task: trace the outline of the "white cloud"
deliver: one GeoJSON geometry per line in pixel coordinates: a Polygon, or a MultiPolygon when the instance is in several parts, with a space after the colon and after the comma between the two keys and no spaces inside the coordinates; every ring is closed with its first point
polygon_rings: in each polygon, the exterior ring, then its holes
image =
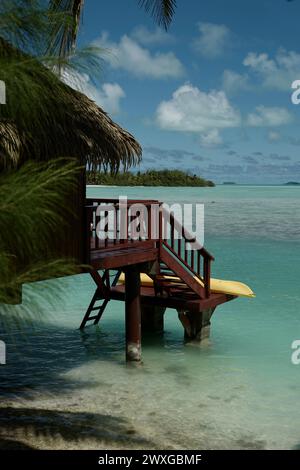
{"type": "Polygon", "coordinates": [[[177,89],[173,94],[170,100],[161,102],[157,108],[156,117],[157,124],[163,129],[181,132],[189,132],[199,134],[202,145],[209,146],[221,144],[221,138],[219,134],[219,129],[238,127],[241,121],[239,112],[232,107],[224,92],[213,90],[207,93],[204,92],[190,84],[185,84],[177,89]]]}
{"type": "Polygon", "coordinates": [[[260,54],[252,52],[247,55],[243,62],[243,64],[258,75],[265,87],[281,90],[285,90],[290,88],[292,82],[300,76],[300,54],[293,51],[287,51],[281,47],[278,51],[274,58],[272,58],[266,53],[262,53],[260,54]]]}
{"type": "Polygon", "coordinates": [[[222,83],[222,87],[226,92],[227,93],[231,95],[238,92],[242,90],[248,90],[250,87],[249,82],[249,78],[247,74],[240,74],[235,72],[231,70],[226,70],[223,72],[222,83]]]}
{"type": "Polygon", "coordinates": [[[182,64],[173,52],[160,53],[162,52],[151,53],[148,49],[143,47],[133,39],[126,35],[122,36],[118,44],[110,41],[107,33],[103,33],[101,37],[95,41],[96,45],[109,50],[105,58],[113,69],[121,69],[136,76],[140,77],[156,79],[167,78],[177,78],[184,75],[184,68],[182,64]]]}
{"type": "Polygon", "coordinates": [[[224,51],[230,40],[231,33],[228,27],[224,25],[215,24],[211,23],[200,22],[198,25],[200,35],[194,42],[194,48],[203,56],[207,58],[214,58],[222,55],[224,51]]]}
{"type": "Polygon", "coordinates": [[[213,129],[209,131],[201,134],[200,139],[201,145],[204,147],[215,147],[221,145],[223,142],[222,138],[219,133],[219,129],[213,129]]]}
{"type": "Polygon", "coordinates": [[[118,114],[120,111],[120,100],[125,97],[125,93],[119,84],[115,83],[106,83],[102,84],[101,88],[96,88],[91,81],[89,76],[86,74],[73,73],[73,75],[66,71],[63,75],[64,82],[73,88],[83,93],[98,104],[100,106],[107,112],[111,114],[118,114]]]}
{"type": "Polygon", "coordinates": [[[115,83],[104,83],[101,88],[98,92],[98,104],[103,107],[103,109],[113,114],[116,114],[120,112],[120,100],[125,97],[125,93],[119,84],[115,83]]]}
{"type": "Polygon", "coordinates": [[[290,123],[292,120],[292,116],[285,108],[261,106],[256,107],[255,112],[248,114],[247,120],[247,124],[252,127],[270,127],[268,126],[274,127],[284,125],[290,123]]]}
{"type": "Polygon", "coordinates": [[[164,44],[170,44],[174,43],[175,39],[172,35],[168,33],[161,28],[157,27],[153,31],[144,26],[137,26],[131,34],[131,37],[141,44],[147,46],[164,44]]]}

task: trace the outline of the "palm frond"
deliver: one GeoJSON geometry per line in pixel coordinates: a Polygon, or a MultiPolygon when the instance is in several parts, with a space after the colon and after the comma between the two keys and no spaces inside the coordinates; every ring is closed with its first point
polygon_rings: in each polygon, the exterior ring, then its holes
{"type": "MultiPolygon", "coordinates": [[[[54,20],[51,27],[50,38],[48,49],[51,55],[55,55],[61,58],[66,58],[75,50],[79,27],[84,5],[84,0],[49,0],[49,13],[55,15],[64,14],[64,22],[54,20]]],[[[177,5],[176,0],[138,0],[139,5],[152,15],[155,21],[167,30],[173,18],[177,5]]]]}
{"type": "Polygon", "coordinates": [[[63,259],[57,260],[53,255],[55,242],[63,233],[67,226],[66,221],[70,211],[67,200],[76,184],[76,176],[81,169],[75,162],[60,159],[47,163],[28,162],[19,169],[0,174],[0,303],[15,303],[20,302],[20,291],[22,284],[36,281],[50,277],[78,273],[78,268],[73,260],[63,259]]]}
{"type": "Polygon", "coordinates": [[[56,55],[62,58],[68,57],[75,49],[81,15],[84,4],[84,0],[49,0],[49,12],[56,15],[63,13],[65,18],[65,22],[52,22],[50,33],[50,41],[48,51],[52,55],[56,55]]]}
{"type": "Polygon", "coordinates": [[[69,210],[68,205],[64,203],[76,185],[76,175],[80,167],[76,166],[73,160],[67,163],[62,158],[48,163],[27,162],[19,169],[1,173],[0,178],[0,247],[3,252],[15,255],[22,266],[23,259],[38,260],[41,252],[45,251],[45,247],[51,247],[53,234],[59,235],[65,228],[65,221],[69,210]]]}
{"type": "Polygon", "coordinates": [[[0,36],[14,45],[19,48],[24,49],[28,52],[32,51],[32,45],[36,46],[46,32],[48,27],[47,24],[46,11],[40,7],[40,2],[37,0],[1,0],[0,7],[0,36]]]}
{"type": "Polygon", "coordinates": [[[169,27],[174,15],[177,5],[176,0],[138,0],[139,5],[147,11],[145,12],[149,12],[154,19],[158,25],[163,26],[166,30],[169,27]]]}

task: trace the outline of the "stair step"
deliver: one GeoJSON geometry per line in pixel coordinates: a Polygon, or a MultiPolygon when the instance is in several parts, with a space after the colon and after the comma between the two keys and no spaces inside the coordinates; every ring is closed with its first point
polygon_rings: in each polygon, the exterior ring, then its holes
{"type": "Polygon", "coordinates": [[[161,282],[165,282],[163,281],[170,282],[174,282],[174,284],[184,284],[186,285],[184,281],[177,276],[167,276],[159,274],[157,274],[156,279],[161,282]]]}
{"type": "Polygon", "coordinates": [[[160,286],[164,289],[172,289],[185,290],[189,290],[191,289],[187,286],[180,284],[176,284],[166,283],[164,284],[160,284],[160,286]]]}
{"type": "Polygon", "coordinates": [[[190,292],[174,291],[176,290],[170,292],[171,296],[177,297],[180,298],[189,299],[187,300],[199,299],[199,295],[198,297],[196,293],[190,292]]]}
{"type": "Polygon", "coordinates": [[[175,279],[175,281],[167,279],[157,279],[157,283],[161,284],[165,284],[165,283],[176,286],[178,285],[179,286],[186,286],[186,284],[182,281],[180,280],[176,281],[175,279]]]}
{"type": "Polygon", "coordinates": [[[179,285],[171,283],[162,283],[160,284],[162,288],[167,288],[184,289],[188,289],[188,286],[187,286],[183,284],[184,285],[179,285]]]}
{"type": "Polygon", "coordinates": [[[174,280],[173,278],[160,275],[157,275],[156,278],[159,282],[168,282],[176,284],[176,283],[185,284],[186,286],[185,282],[175,276],[174,275],[174,280]]]}
{"type": "Polygon", "coordinates": [[[185,295],[188,294],[186,295],[192,294],[197,296],[198,295],[193,292],[193,291],[188,288],[185,288],[172,286],[168,288],[170,289],[169,290],[173,291],[174,292],[180,292],[185,295]]]}

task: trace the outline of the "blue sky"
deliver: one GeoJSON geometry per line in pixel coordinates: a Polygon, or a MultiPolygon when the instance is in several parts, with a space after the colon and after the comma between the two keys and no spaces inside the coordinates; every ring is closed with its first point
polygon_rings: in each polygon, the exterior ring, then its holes
{"type": "Polygon", "coordinates": [[[218,182],[230,180],[243,183],[278,183],[300,179],[300,107],[291,103],[291,83],[300,78],[300,0],[289,2],[284,0],[179,0],[174,20],[167,34],[156,26],[151,17],[140,8],[136,0],[86,0],[79,40],[81,46],[94,43],[105,49],[103,71],[94,85],[88,76],[80,77],[81,89],[93,98],[118,122],[136,136],[144,148],[142,168],[175,168],[186,169],[218,182]]]}

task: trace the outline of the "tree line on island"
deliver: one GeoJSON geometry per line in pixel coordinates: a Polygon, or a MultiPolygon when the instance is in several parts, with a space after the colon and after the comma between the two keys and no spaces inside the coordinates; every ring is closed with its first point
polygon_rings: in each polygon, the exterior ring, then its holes
{"type": "Polygon", "coordinates": [[[107,172],[95,172],[87,171],[87,184],[106,185],[129,186],[170,186],[177,187],[181,186],[196,187],[212,187],[216,185],[211,181],[190,173],[175,169],[171,170],[168,169],[158,170],[149,169],[143,172],[139,171],[135,173],[127,171],[122,172],[118,172],[114,174],[107,172]]]}

